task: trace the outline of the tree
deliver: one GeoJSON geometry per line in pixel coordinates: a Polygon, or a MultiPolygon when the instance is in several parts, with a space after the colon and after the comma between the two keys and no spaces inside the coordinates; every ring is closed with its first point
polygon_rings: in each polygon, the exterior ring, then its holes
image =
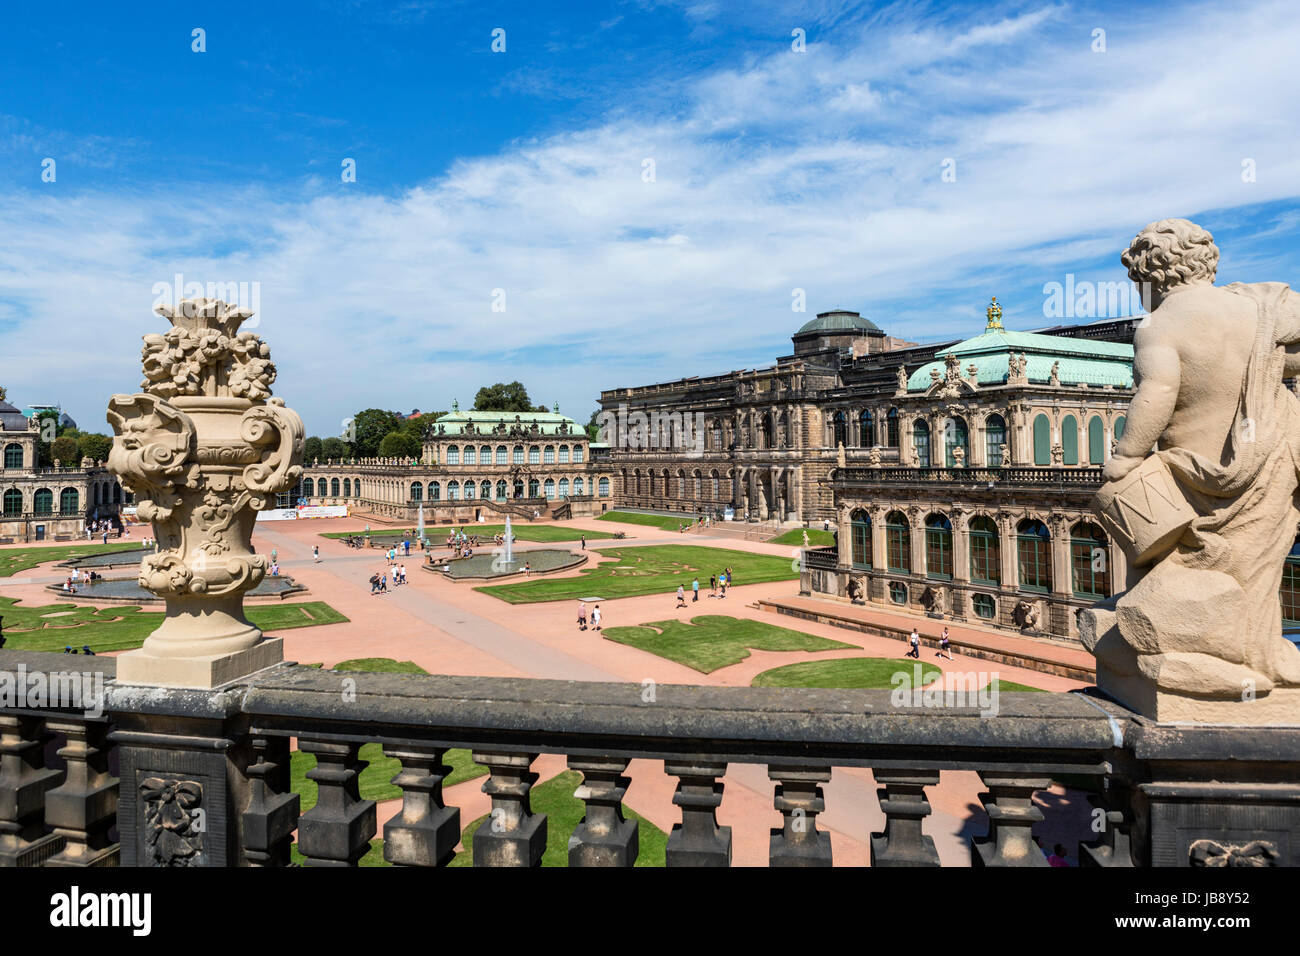
{"type": "Polygon", "coordinates": [[[414,418],[407,419],[402,428],[415,436],[423,443],[424,432],[446,412],[433,412],[422,414],[414,418]]]}
{"type": "Polygon", "coordinates": [[[320,438],[316,436],[311,436],[306,439],[304,443],[303,460],[308,463],[325,457],[322,453],[322,442],[320,438]]]}
{"type": "Polygon", "coordinates": [[[80,456],[103,462],[107,460],[112,444],[111,437],[98,433],[82,433],[78,440],[80,456]]]}
{"type": "Polygon", "coordinates": [[[395,430],[384,436],[378,450],[379,457],[408,458],[418,457],[422,449],[422,444],[417,436],[406,430],[395,430]]]}
{"type": "Polygon", "coordinates": [[[391,432],[400,430],[404,418],[399,413],[372,408],[358,412],[351,421],[350,437],[354,455],[361,458],[375,457],[380,454],[379,448],[383,438],[391,432]]]}
{"type": "Polygon", "coordinates": [[[498,383],[480,388],[475,397],[473,410],[514,412],[519,413],[534,411],[527,392],[522,383],[516,381],[509,383],[498,383]]]}
{"type": "Polygon", "coordinates": [[[51,456],[53,461],[61,462],[66,466],[79,464],[78,449],[76,439],[69,436],[65,435],[56,438],[51,444],[51,456]]]}
{"type": "Polygon", "coordinates": [[[59,425],[59,413],[54,410],[45,410],[36,415],[36,427],[40,433],[37,443],[37,465],[43,467],[48,467],[53,464],[52,443],[62,430],[59,425]]]}
{"type": "Polygon", "coordinates": [[[340,438],[334,437],[327,437],[321,441],[321,453],[319,457],[323,460],[339,460],[353,457],[353,453],[349,445],[340,438]]]}
{"type": "Polygon", "coordinates": [[[602,411],[598,406],[593,412],[585,428],[588,438],[590,442],[599,442],[600,428],[599,417],[602,411]]]}

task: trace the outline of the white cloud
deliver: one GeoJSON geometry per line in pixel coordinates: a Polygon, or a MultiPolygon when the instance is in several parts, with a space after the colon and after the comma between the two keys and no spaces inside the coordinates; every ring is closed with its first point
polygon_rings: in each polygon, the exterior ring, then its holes
{"type": "MultiPolygon", "coordinates": [[[[899,335],[961,333],[954,316],[978,316],[988,293],[1028,269],[1053,280],[1082,258],[1114,253],[1148,220],[1259,203],[1300,195],[1300,162],[1288,118],[1300,105],[1292,64],[1300,27],[1282,5],[1264,4],[1140,21],[1131,12],[1095,23],[1057,7],[945,25],[891,21],[837,27],[800,54],[782,51],[690,81],[680,115],[626,116],[459,162],[437,179],[390,197],[321,179],[284,189],[169,186],[129,195],[30,189],[10,194],[0,208],[0,346],[10,398],[52,394],[93,426],[109,393],[132,390],[138,382],[138,337],[163,321],[149,314],[153,284],[180,272],[196,280],[260,282],[261,326],[281,373],[276,389],[319,433],[361,406],[445,408],[490,381],[521,379],[538,400],[585,418],[599,389],[754,365],[787,348],[789,332],[811,316],[790,313],[791,288],[805,288],[810,309],[856,307],[899,335]],[[1092,26],[1108,27],[1108,53],[1089,51],[1092,26]],[[1239,175],[1243,156],[1258,160],[1258,182],[1245,185],[1239,175]],[[939,180],[946,156],[957,162],[957,182],[939,180]],[[506,289],[507,312],[491,312],[494,289],[506,289]],[[971,291],[961,298],[935,298],[935,286],[971,291]],[[655,182],[641,181],[644,158],[655,159],[655,182]]],[[[1034,313],[1033,302],[1008,304],[1008,316],[1034,313]]]]}

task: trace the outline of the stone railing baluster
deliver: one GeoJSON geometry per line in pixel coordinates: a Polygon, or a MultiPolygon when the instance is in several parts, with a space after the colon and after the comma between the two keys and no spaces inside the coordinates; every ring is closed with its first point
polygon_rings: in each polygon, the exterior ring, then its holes
{"type": "Polygon", "coordinates": [[[44,768],[44,745],[46,737],[41,720],[35,717],[0,715],[0,868],[37,866],[63,848],[64,838],[53,833],[45,834],[44,805],[46,792],[62,783],[64,775],[61,770],[44,768]]]}
{"type": "Polygon", "coordinates": [[[622,812],[622,801],[631,780],[623,774],[629,763],[629,758],[569,756],[567,766],[583,774],[584,779],[574,795],[585,802],[586,814],[571,836],[569,842],[569,865],[575,867],[632,867],[639,853],[639,827],[637,821],[625,819],[622,812]]]}
{"type": "Polygon", "coordinates": [[[298,829],[298,846],[307,866],[355,866],[369,850],[369,845],[376,832],[376,811],[374,801],[360,799],[358,776],[368,763],[358,758],[359,744],[354,742],[331,742],[299,738],[299,749],[316,757],[318,765],[306,775],[318,785],[317,804],[302,816],[298,829]]]}
{"type": "Polygon", "coordinates": [[[246,768],[250,791],[249,805],[242,815],[245,863],[255,867],[281,867],[289,865],[292,837],[299,820],[300,796],[289,791],[289,742],[287,738],[255,737],[251,743],[255,761],[246,768]]]}
{"type": "Polygon", "coordinates": [[[724,785],[718,778],[725,774],[727,763],[711,761],[665,761],[665,770],[669,775],[679,777],[679,783],[672,801],[681,808],[682,822],[675,825],[666,845],[666,866],[703,866],[728,867],[731,861],[731,827],[718,826],[715,813],[721,802],[724,785]]]}
{"type": "Polygon", "coordinates": [[[1032,840],[1032,826],[1044,819],[1043,813],[1033,802],[1033,792],[1046,789],[1052,784],[1050,778],[1030,775],[1014,771],[998,771],[980,770],[979,775],[989,792],[980,794],[980,799],[989,817],[989,832],[986,837],[971,839],[971,864],[978,867],[1048,866],[1047,860],[1032,840]]]}
{"type": "Polygon", "coordinates": [[[1132,867],[1136,865],[1133,858],[1127,792],[1119,789],[1112,780],[1105,794],[1090,794],[1088,798],[1093,808],[1094,829],[1101,827],[1101,836],[1096,842],[1080,844],[1078,858],[1080,867],[1132,867]]]}
{"type": "Polygon", "coordinates": [[[816,816],[826,808],[821,784],[831,780],[831,768],[772,765],[768,770],[769,778],[778,782],[775,789],[774,806],[784,817],[783,828],[772,828],[770,838],[769,865],[773,867],[820,867],[833,865],[830,833],[816,828],[816,816]]]}
{"type": "Polygon", "coordinates": [[[45,866],[89,867],[119,865],[119,844],[109,841],[109,832],[116,821],[119,794],[118,779],[108,771],[107,725],[103,722],[55,719],[47,721],[48,731],[66,736],[66,745],[57,751],[66,761],[66,777],[63,784],[45,794],[45,822],[54,828],[54,832],[65,839],[65,845],[59,853],[46,861],[45,866]]]}
{"type": "Polygon", "coordinates": [[[489,768],[490,776],[481,789],[491,797],[491,813],[475,833],[473,840],[473,858],[475,867],[540,867],[547,842],[547,822],[545,814],[532,814],[529,793],[539,776],[528,769],[538,755],[534,753],[515,753],[473,750],[471,755],[474,761],[489,768]]]}
{"type": "Polygon", "coordinates": [[[941,866],[933,839],[922,832],[923,820],[932,811],[925,794],[925,787],[939,784],[938,771],[873,769],[875,779],[881,786],[878,792],[880,807],[886,816],[885,831],[871,834],[871,867],[912,867],[941,866]]]}
{"type": "Polygon", "coordinates": [[[403,801],[401,813],[384,825],[384,857],[395,865],[434,867],[449,864],[460,840],[460,809],[445,807],[442,798],[443,781],[451,773],[451,767],[442,762],[446,749],[415,744],[384,746],[384,755],[401,761],[401,769],[390,781],[402,789],[403,801]]]}

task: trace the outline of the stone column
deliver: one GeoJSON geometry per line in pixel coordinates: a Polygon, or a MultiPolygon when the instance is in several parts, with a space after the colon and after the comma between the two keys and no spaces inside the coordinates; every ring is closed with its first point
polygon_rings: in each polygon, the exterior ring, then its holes
{"type": "Polygon", "coordinates": [[[300,417],[270,395],[276,372],[267,347],[254,333],[237,331],[252,312],[218,300],[194,299],[156,309],[174,326],[164,335],[145,335],[143,357],[145,392],[112,397],[107,417],[116,432],[108,467],[137,498],[140,517],[151,522],[162,550],[142,560],[140,584],[166,599],[166,618],[139,649],[118,657],[118,683],[213,688],[283,660],[280,639],[267,639],[243,614],[243,595],[264,579],[267,557],[253,553],[250,540],[257,511],[274,505],[275,494],[292,488],[300,478],[304,431],[300,417]]]}

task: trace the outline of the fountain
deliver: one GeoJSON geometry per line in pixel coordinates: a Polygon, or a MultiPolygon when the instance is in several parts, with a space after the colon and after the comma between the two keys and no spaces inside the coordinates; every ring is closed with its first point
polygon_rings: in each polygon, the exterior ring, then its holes
{"type": "Polygon", "coordinates": [[[511,516],[507,514],[505,519],[504,536],[504,549],[503,562],[506,568],[510,568],[513,564],[513,540],[511,520],[511,516]]]}
{"type": "Polygon", "coordinates": [[[422,547],[426,546],[425,535],[425,527],[423,507],[422,503],[418,506],[417,519],[417,539],[422,547]]]}

